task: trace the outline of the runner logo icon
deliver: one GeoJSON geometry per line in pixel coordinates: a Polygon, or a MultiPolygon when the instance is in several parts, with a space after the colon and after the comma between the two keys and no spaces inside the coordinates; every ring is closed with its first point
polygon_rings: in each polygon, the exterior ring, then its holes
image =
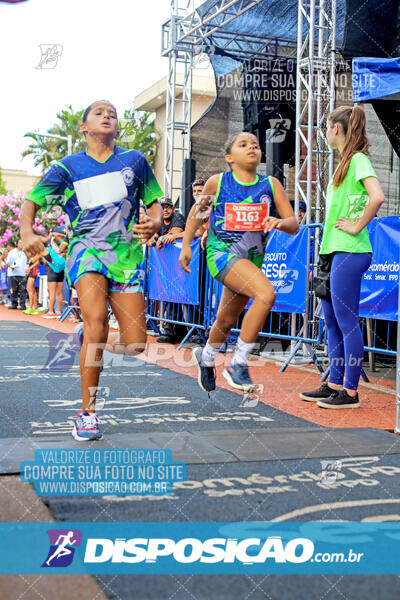
{"type": "Polygon", "coordinates": [[[74,363],[76,353],[78,350],[78,346],[77,346],[73,336],[57,332],[51,332],[46,336],[49,344],[49,355],[42,371],[69,371],[72,367],[74,363]]]}
{"type": "Polygon", "coordinates": [[[50,546],[47,557],[41,566],[45,568],[50,567],[56,568],[69,566],[72,563],[75,551],[75,548],[80,546],[82,538],[82,534],[80,530],[71,530],[54,529],[50,530],[46,530],[50,541],[50,546]]]}

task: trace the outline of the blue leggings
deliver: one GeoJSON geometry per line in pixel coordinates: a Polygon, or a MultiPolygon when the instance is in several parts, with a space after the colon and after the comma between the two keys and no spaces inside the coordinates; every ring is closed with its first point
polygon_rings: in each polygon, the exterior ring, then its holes
{"type": "Polygon", "coordinates": [[[329,382],[342,385],[345,373],[345,380],[344,387],[351,390],[357,390],[359,380],[361,372],[363,355],[363,340],[359,324],[359,310],[361,279],[364,272],[369,268],[371,261],[371,253],[355,253],[339,252],[333,256],[330,280],[332,301],[322,300],[322,305],[328,336],[328,346],[330,369],[329,382]]]}

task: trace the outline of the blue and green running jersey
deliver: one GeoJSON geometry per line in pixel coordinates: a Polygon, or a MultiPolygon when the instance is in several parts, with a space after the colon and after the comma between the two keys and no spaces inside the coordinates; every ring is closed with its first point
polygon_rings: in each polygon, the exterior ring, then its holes
{"type": "Polygon", "coordinates": [[[261,269],[267,237],[262,231],[228,231],[225,227],[225,203],[246,204],[256,204],[269,203],[269,212],[270,216],[275,209],[273,183],[271,177],[258,175],[253,183],[241,183],[232,171],[221,173],[219,180],[217,191],[212,211],[210,216],[210,220],[207,244],[207,261],[211,275],[214,277],[223,270],[231,259],[235,257],[248,259],[261,269]]]}
{"type": "Polygon", "coordinates": [[[139,199],[142,199],[145,205],[149,205],[162,196],[162,192],[144,155],[137,151],[114,147],[113,153],[103,162],[99,162],[84,151],[69,156],[54,164],[26,198],[43,208],[48,208],[56,205],[61,206],[69,218],[73,232],[69,246],[66,266],[69,281],[73,286],[81,276],[89,272],[99,272],[112,281],[127,284],[138,284],[143,278],[143,249],[132,236],[134,224],[138,223],[139,213],[139,199]],[[120,171],[128,192],[127,198],[107,204],[84,210],[80,208],[74,187],[74,182],[96,176],[115,172],[120,171]]]}

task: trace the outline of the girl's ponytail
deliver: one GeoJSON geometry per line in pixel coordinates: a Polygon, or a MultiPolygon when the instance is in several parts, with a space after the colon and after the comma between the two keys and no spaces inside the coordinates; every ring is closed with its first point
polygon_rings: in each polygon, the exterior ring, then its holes
{"type": "Polygon", "coordinates": [[[366,120],[364,110],[359,106],[355,105],[354,107],[345,106],[339,107],[333,111],[328,116],[328,120],[331,124],[340,123],[342,127],[345,138],[345,143],[340,158],[340,162],[333,177],[333,185],[337,188],[343,181],[346,175],[352,157],[355,153],[360,152],[368,155],[369,141],[366,132],[366,120]]]}

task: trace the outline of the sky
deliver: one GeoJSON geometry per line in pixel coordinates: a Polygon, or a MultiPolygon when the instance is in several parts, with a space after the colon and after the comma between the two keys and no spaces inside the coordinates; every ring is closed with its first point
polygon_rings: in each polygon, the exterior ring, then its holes
{"type": "Polygon", "coordinates": [[[34,130],[47,131],[56,121],[56,113],[70,104],[77,111],[97,99],[108,99],[113,102],[120,114],[132,105],[136,95],[167,74],[168,59],[161,57],[161,25],[170,15],[170,0],[53,0],[29,0],[21,4],[0,4],[1,35],[0,40],[0,107],[2,116],[0,146],[0,168],[23,169],[32,174],[39,174],[30,158],[21,159],[21,154],[31,139],[23,137],[26,132],[34,130]],[[62,46],[62,52],[52,69],[38,68],[42,54],[40,46],[47,44],[62,46]]]}

